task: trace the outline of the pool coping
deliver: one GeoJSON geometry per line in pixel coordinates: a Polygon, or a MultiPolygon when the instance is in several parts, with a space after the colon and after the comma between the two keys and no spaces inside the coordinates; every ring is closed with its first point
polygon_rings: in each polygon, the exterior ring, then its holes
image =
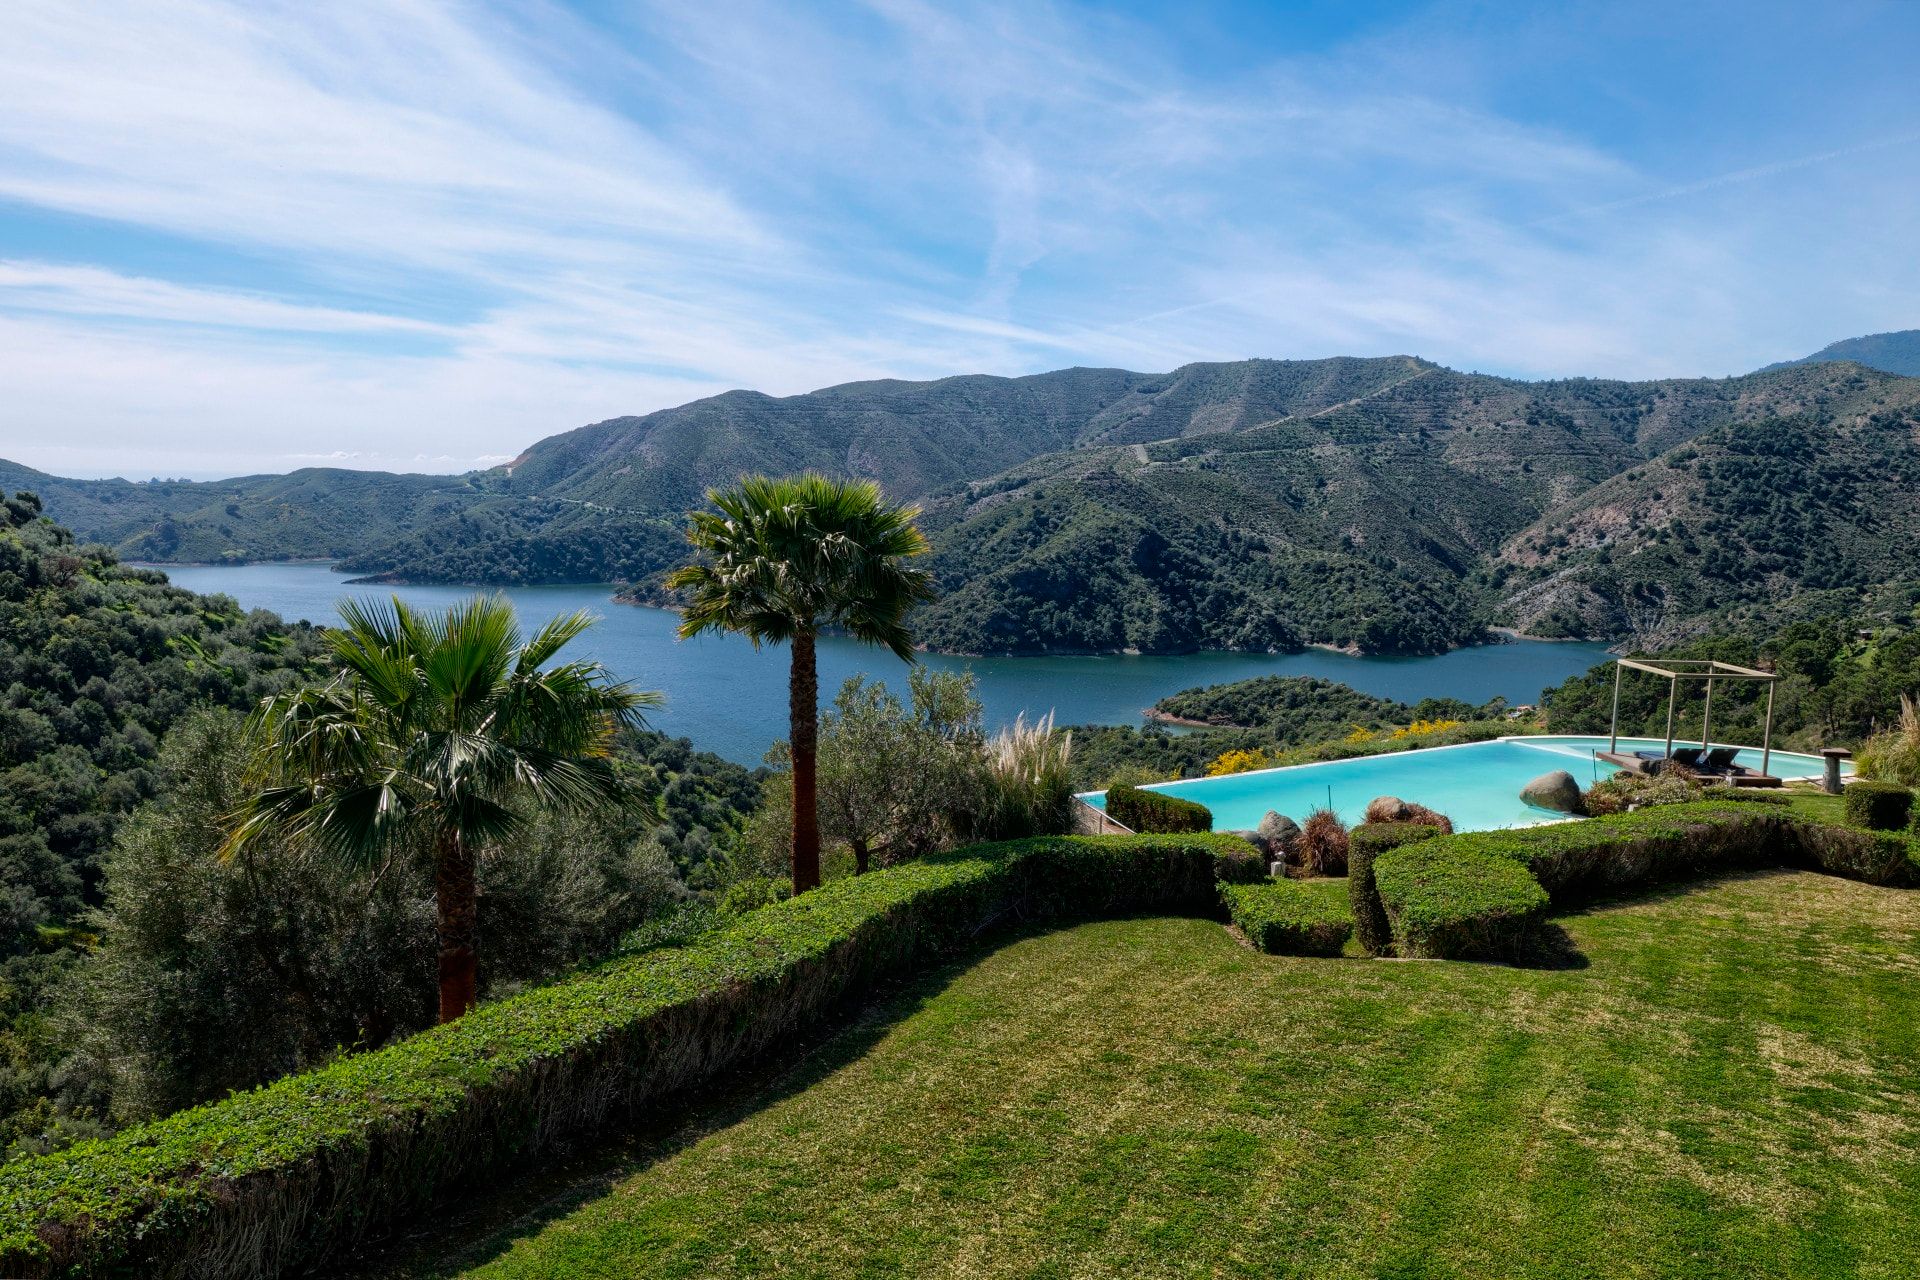
{"type": "MultiPolygon", "coordinates": [[[[1277,772],[1302,770],[1391,755],[1409,755],[1460,749],[1495,742],[1509,742],[1532,746],[1535,739],[1547,738],[1596,737],[1600,735],[1556,734],[1514,734],[1468,742],[1390,752],[1378,752],[1327,760],[1275,766],[1216,776],[1242,778],[1277,772]]],[[[1140,785],[1139,790],[1153,790],[1211,780],[1207,777],[1170,780],[1140,785]]],[[[1074,798],[1093,807],[1090,798],[1104,796],[1107,788],[1076,793],[1074,798]]],[[[1816,773],[1780,777],[1782,782],[1820,781],[1823,775],[1816,773]]],[[[1620,740],[1635,742],[1664,742],[1664,739],[1632,735],[1620,740]]],[[[1791,755],[1814,759],[1805,752],[1779,750],[1774,755],[1791,755]]],[[[1736,750],[1760,752],[1763,748],[1739,745],[1736,750]]],[[[1675,745],[1693,745],[1688,741],[1675,738],[1675,745]]],[[[1716,743],[1721,747],[1736,744],[1716,743]]]]}

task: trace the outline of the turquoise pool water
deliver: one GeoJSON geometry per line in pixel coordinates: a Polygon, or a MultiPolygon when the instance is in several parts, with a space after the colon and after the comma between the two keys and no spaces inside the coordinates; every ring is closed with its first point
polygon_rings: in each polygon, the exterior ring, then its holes
{"type": "MultiPolygon", "coordinates": [[[[1361,822],[1367,802],[1380,795],[1392,795],[1446,813],[1460,831],[1509,828],[1556,820],[1562,815],[1528,806],[1518,799],[1518,790],[1531,779],[1554,769],[1567,769],[1584,787],[1617,771],[1593,756],[1609,744],[1605,736],[1530,736],[1152,785],[1149,789],[1204,803],[1213,813],[1215,830],[1252,829],[1270,809],[1299,821],[1312,809],[1330,805],[1347,824],[1361,822]]],[[[1824,763],[1818,756],[1773,751],[1770,771],[1782,778],[1819,777],[1824,763]]],[[[1663,749],[1665,740],[1620,738],[1621,750],[1663,749]]],[[[1749,748],[1737,755],[1738,763],[1758,770],[1762,752],[1749,748]]],[[[1104,793],[1090,793],[1082,798],[1099,808],[1104,805],[1104,793]]]]}

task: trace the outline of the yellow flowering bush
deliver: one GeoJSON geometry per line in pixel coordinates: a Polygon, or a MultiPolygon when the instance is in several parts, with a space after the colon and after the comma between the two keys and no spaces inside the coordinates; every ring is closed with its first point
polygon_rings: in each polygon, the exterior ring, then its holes
{"type": "MultiPolygon", "coordinates": [[[[1390,736],[1394,738],[1405,738],[1440,732],[1460,727],[1464,722],[1457,719],[1430,720],[1420,719],[1406,726],[1394,729],[1390,736]]],[[[1364,740],[1355,738],[1350,735],[1348,741],[1364,740]]]]}
{"type": "Polygon", "coordinates": [[[1231,750],[1222,754],[1207,765],[1206,772],[1208,776],[1221,776],[1268,767],[1274,762],[1263,749],[1231,750]]]}

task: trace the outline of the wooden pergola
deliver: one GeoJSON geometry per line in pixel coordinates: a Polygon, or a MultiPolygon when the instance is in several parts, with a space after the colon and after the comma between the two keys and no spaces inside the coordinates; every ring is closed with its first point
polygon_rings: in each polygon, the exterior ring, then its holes
{"type": "Polygon", "coordinates": [[[1770,768],[1770,738],[1776,674],[1709,659],[1666,659],[1655,662],[1622,658],[1615,660],[1615,675],[1608,755],[1618,756],[1618,717],[1621,682],[1625,669],[1632,669],[1667,678],[1670,688],[1665,747],[1666,758],[1673,756],[1678,688],[1682,680],[1701,680],[1705,682],[1705,705],[1703,715],[1701,742],[1703,751],[1712,749],[1710,734],[1714,685],[1716,681],[1764,681],[1767,685],[1767,703],[1763,737],[1761,775],[1767,775],[1770,768]]]}

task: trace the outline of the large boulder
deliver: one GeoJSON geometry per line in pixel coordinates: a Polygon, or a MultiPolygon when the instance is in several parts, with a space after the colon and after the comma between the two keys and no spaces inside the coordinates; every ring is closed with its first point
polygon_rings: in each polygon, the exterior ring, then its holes
{"type": "Polygon", "coordinates": [[[1578,784],[1572,774],[1564,770],[1554,770],[1533,779],[1520,789],[1520,798],[1529,806],[1576,815],[1582,811],[1582,795],[1578,784]]]}
{"type": "Polygon", "coordinates": [[[1271,858],[1282,859],[1290,852],[1301,833],[1300,827],[1291,819],[1271,809],[1262,818],[1256,832],[1256,842],[1271,858]]]}
{"type": "Polygon", "coordinates": [[[1365,810],[1365,821],[1372,823],[1393,823],[1412,821],[1411,805],[1396,796],[1379,796],[1370,801],[1365,810]]]}

